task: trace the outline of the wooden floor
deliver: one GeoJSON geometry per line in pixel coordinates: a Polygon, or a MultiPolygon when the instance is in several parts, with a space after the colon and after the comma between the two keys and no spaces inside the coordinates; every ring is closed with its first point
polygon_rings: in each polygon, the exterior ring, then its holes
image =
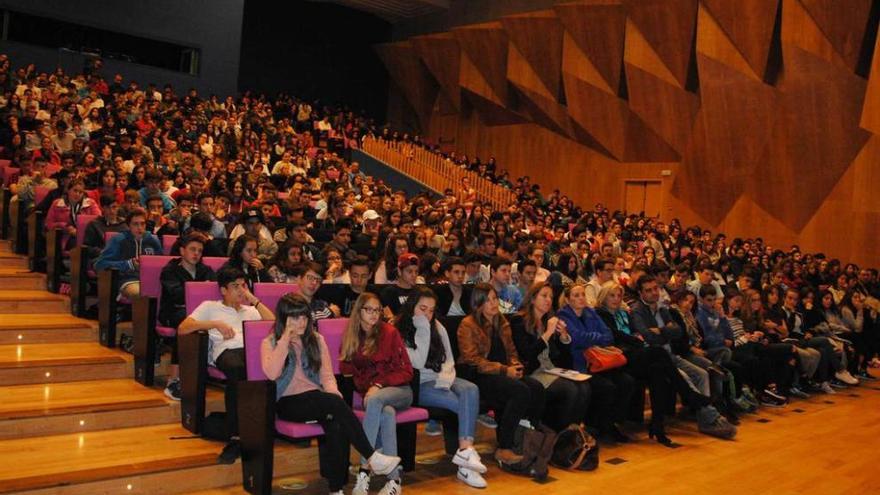
{"type": "MultiPolygon", "coordinates": [[[[480,492],[510,495],[532,495],[539,493],[559,495],[606,494],[631,494],[672,495],[706,493],[739,495],[748,494],[880,494],[880,477],[877,467],[880,444],[880,381],[832,395],[818,395],[806,401],[796,401],[785,409],[761,409],[758,414],[745,416],[735,441],[716,440],[697,433],[692,422],[678,422],[668,429],[669,435],[684,446],[670,450],[648,440],[644,432],[635,432],[640,441],[627,445],[600,449],[601,465],[595,472],[573,472],[551,468],[550,480],[542,484],[500,471],[497,465],[490,465],[486,478],[490,487],[480,492]]],[[[405,494],[425,494],[474,495],[477,491],[456,480],[454,467],[446,460],[437,464],[420,466],[404,478],[405,494]]],[[[326,484],[312,475],[307,489],[298,491],[285,490],[280,485],[298,480],[276,479],[275,494],[300,493],[304,495],[326,493],[326,484]]],[[[239,487],[192,492],[201,495],[229,495],[246,493],[239,487]]],[[[484,455],[485,462],[492,456],[484,455]]]]}

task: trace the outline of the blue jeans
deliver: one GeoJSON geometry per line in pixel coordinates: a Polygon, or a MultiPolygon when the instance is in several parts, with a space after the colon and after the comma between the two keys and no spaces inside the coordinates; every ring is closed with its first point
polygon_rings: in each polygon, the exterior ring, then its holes
{"type": "MultiPolygon", "coordinates": [[[[404,386],[386,387],[380,389],[369,397],[364,399],[365,416],[363,420],[363,429],[371,445],[377,450],[381,448],[383,455],[397,456],[396,425],[396,411],[408,408],[412,403],[413,398],[411,386],[405,385],[404,386]]],[[[366,465],[366,459],[362,457],[360,462],[366,465]]]]}
{"type": "Polygon", "coordinates": [[[479,388],[471,382],[456,377],[450,389],[439,389],[435,387],[436,381],[421,382],[420,389],[419,406],[441,408],[456,413],[458,417],[458,435],[460,439],[473,440],[475,436],[476,422],[479,406],[479,388]]]}

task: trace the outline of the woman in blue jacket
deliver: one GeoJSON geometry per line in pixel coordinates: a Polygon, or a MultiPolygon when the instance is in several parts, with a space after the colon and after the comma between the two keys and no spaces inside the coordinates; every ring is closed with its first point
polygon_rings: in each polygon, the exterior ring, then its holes
{"type": "MultiPolygon", "coordinates": [[[[593,374],[590,383],[593,394],[590,415],[590,422],[598,427],[601,439],[611,442],[628,443],[631,439],[616,426],[626,418],[630,402],[635,386],[634,379],[621,368],[617,368],[593,374]]],[[[614,344],[613,334],[596,312],[588,306],[584,284],[576,283],[565,289],[557,316],[564,321],[571,337],[571,350],[573,366],[578,371],[590,373],[583,352],[594,346],[610,346],[614,344]]]]}

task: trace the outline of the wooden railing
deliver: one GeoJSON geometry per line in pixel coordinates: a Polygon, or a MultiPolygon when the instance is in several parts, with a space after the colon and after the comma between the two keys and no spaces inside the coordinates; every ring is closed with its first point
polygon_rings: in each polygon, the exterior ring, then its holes
{"type": "Polygon", "coordinates": [[[516,194],[508,189],[480,176],[476,173],[462,168],[438,154],[421,147],[399,142],[386,141],[366,136],[363,142],[363,151],[440,194],[446,189],[452,189],[461,202],[463,198],[462,178],[467,178],[470,186],[475,190],[478,202],[491,203],[496,210],[503,209],[516,201],[516,194]]]}

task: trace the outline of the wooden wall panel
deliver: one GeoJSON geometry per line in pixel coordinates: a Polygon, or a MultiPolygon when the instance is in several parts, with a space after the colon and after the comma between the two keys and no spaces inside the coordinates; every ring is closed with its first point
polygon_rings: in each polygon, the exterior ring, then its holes
{"type": "Polygon", "coordinates": [[[455,37],[448,33],[437,34],[415,37],[410,39],[413,47],[427,68],[438,82],[443,93],[455,111],[460,109],[461,98],[459,85],[460,65],[460,48],[455,37]]]}
{"type": "Polygon", "coordinates": [[[880,134],[880,36],[875,42],[875,46],[868,84],[860,123],[861,127],[870,131],[875,134],[880,134]]]}
{"type": "Polygon", "coordinates": [[[765,73],[777,10],[781,4],[781,0],[702,0],[703,5],[726,34],[754,72],[759,78],[765,73]]]}
{"type": "Polygon", "coordinates": [[[492,89],[495,95],[505,104],[507,103],[507,60],[508,40],[507,35],[500,23],[494,22],[453,29],[453,33],[460,43],[461,48],[492,89]]]}
{"type": "Polygon", "coordinates": [[[698,0],[625,0],[626,12],[628,17],[638,28],[683,88],[687,85],[692,60],[694,36],[696,26],[698,0]]]}
{"type": "Polygon", "coordinates": [[[421,61],[414,50],[411,41],[396,42],[398,43],[377,45],[376,50],[392,78],[417,114],[421,123],[421,129],[426,129],[436,100],[439,87],[437,82],[421,61]]]}
{"type": "Polygon", "coordinates": [[[800,0],[808,12],[830,43],[851,69],[855,70],[868,23],[872,0],[800,0]]]}
{"type": "Polygon", "coordinates": [[[589,59],[614,93],[619,95],[626,28],[626,15],[621,3],[611,0],[584,3],[559,4],[554,7],[562,24],[580,49],[589,59]]]}
{"type": "MultiPolygon", "coordinates": [[[[428,137],[440,141],[443,148],[483,157],[493,156],[514,176],[529,175],[547,190],[558,188],[586,207],[600,201],[613,209],[623,207],[626,180],[661,180],[664,219],[679,218],[687,225],[700,225],[735,236],[761,236],[778,248],[798,243],[804,249],[866,264],[880,265],[880,250],[872,249],[880,235],[880,103],[880,53],[874,53],[872,69],[866,71],[863,44],[874,41],[867,0],[727,0],[583,0],[512,20],[455,29],[451,37],[460,44],[457,84],[463,96],[457,115],[446,115],[442,109],[453,70],[416,49],[412,51],[438,82],[437,106],[427,122],[428,137]],[[538,24],[552,27],[550,39],[541,39],[538,24]],[[557,67],[563,92],[553,93],[557,67]]],[[[391,119],[403,121],[416,111],[396,96],[391,119]]],[[[395,77],[418,85],[419,77],[395,77]]],[[[406,100],[423,101],[411,96],[421,92],[408,90],[406,100]]]]}
{"type": "MultiPolygon", "coordinates": [[[[501,19],[509,39],[536,74],[552,97],[559,102],[561,94],[561,77],[563,38],[563,29],[560,20],[554,15],[553,11],[540,11],[527,14],[505,17],[501,19]]],[[[513,71],[508,66],[509,76],[513,71]]]]}
{"type": "Polygon", "coordinates": [[[756,201],[796,231],[800,231],[826,198],[870,136],[868,132],[858,127],[866,85],[864,80],[849,71],[842,71],[816,56],[791,45],[783,45],[786,73],[781,93],[782,134],[776,137],[769,162],[775,164],[761,173],[762,181],[754,181],[756,201]]]}

